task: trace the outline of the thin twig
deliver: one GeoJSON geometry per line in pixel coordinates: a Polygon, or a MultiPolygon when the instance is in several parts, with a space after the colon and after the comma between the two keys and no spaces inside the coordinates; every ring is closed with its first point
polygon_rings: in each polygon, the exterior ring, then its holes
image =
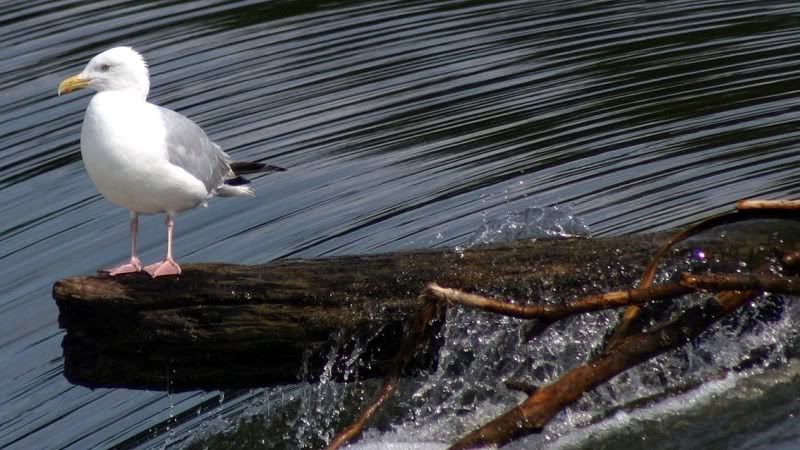
{"type": "Polygon", "coordinates": [[[520,391],[530,396],[537,391],[539,387],[531,384],[524,381],[518,380],[510,379],[503,382],[506,387],[511,390],[520,391]]]}
{"type": "Polygon", "coordinates": [[[736,209],[740,211],[744,210],[757,209],[793,210],[800,210],[800,200],[771,200],[749,199],[741,200],[736,203],[736,209]]]}
{"type": "Polygon", "coordinates": [[[615,308],[657,300],[669,299],[679,297],[696,290],[682,284],[670,284],[588,296],[563,304],[541,304],[527,305],[515,304],[502,300],[464,292],[458,289],[444,288],[432,282],[426,287],[426,291],[430,296],[449,304],[455,304],[512,317],[524,319],[539,319],[552,322],[577,314],[615,308]]]}
{"type": "Polygon", "coordinates": [[[792,295],[796,295],[800,294],[800,279],[769,274],[706,274],[702,275],[686,274],[682,274],[681,283],[691,288],[719,291],[740,291],[744,290],[765,291],[776,293],[792,295]]]}

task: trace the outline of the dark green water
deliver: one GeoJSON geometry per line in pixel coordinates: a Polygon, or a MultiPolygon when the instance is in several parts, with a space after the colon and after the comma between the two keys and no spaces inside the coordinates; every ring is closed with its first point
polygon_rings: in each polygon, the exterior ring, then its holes
{"type": "MultiPolygon", "coordinates": [[[[128,253],[127,212],[100,198],[83,170],[79,150],[80,125],[90,94],[54,95],[58,81],[81,70],[91,56],[114,45],[131,45],[144,53],[152,69],[151,101],[189,115],[237,159],[263,160],[289,168],[287,173],[254,179],[258,199],[213,201],[208,209],[187,213],[177,220],[176,256],[182,261],[264,262],[279,258],[363,253],[464,243],[483,224],[496,231],[529,207],[545,208],[545,218],[526,225],[530,232],[587,229],[595,236],[669,229],[727,209],[742,197],[791,198],[800,193],[800,5],[795,1],[340,1],[336,2],[4,1],[0,5],[0,316],[0,448],[181,448],[189,442],[214,448],[230,445],[292,448],[319,444],[353,411],[349,398],[370,394],[373,384],[344,387],[328,382],[252,392],[170,394],[76,387],[64,380],[57,312],[49,292],[55,280],[119,263],[128,253]],[[220,432],[245,428],[242,417],[255,417],[243,442],[220,432]]],[[[800,310],[790,302],[780,320],[757,327],[730,343],[730,330],[719,330],[700,348],[665,356],[608,385],[557,418],[544,435],[521,443],[519,447],[800,448],[798,382],[791,356],[797,354],[800,310]],[[753,370],[644,410],[589,425],[613,407],[737,364],[755,351],[768,354],[753,370]],[[770,387],[747,397],[739,386],[761,382],[770,387]],[[652,373],[668,373],[658,384],[648,377],[652,373]]],[[[525,366],[544,382],[586,356],[614,315],[587,316],[522,347],[515,341],[518,325],[463,313],[450,318],[443,370],[405,387],[409,399],[366,436],[363,444],[377,448],[405,442],[412,448],[439,446],[515,403],[517,396],[496,392],[496,380],[525,366]],[[484,344],[519,349],[512,355],[478,351],[484,344]],[[477,336],[464,333],[465,323],[493,330],[477,336]]],[[[141,253],[146,262],[162,258],[164,241],[161,217],[142,220],[141,253]]]]}

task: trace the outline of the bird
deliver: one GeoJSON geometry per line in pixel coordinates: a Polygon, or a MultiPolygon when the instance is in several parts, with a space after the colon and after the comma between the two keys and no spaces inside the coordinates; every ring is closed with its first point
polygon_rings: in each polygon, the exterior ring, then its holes
{"type": "Polygon", "coordinates": [[[193,121],[177,112],[149,102],[150,79],[148,65],[142,55],[131,47],[119,46],[107,50],[93,57],[79,74],[66,78],[58,84],[58,96],[86,88],[96,90],[85,111],[80,140],[80,150],[86,171],[100,195],[130,212],[131,260],[118,266],[100,270],[113,276],[144,271],[152,277],[180,275],[181,269],[173,255],[173,234],[175,218],[178,213],[206,205],[211,197],[253,197],[255,193],[243,176],[250,173],[284,171],[283,168],[258,162],[234,161],[193,121]],[[137,238],[140,215],[165,214],[167,237],[167,250],[164,260],[143,267],[137,253],[137,238]]]}

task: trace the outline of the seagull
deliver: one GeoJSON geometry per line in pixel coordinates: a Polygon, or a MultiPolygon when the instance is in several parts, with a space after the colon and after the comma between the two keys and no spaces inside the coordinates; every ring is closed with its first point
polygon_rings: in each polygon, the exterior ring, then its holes
{"type": "Polygon", "coordinates": [[[250,173],[280,171],[285,169],[256,162],[234,162],[195,122],[180,114],[147,101],[150,84],[148,67],[143,57],[131,47],[114,47],[93,57],[81,73],[63,80],[58,86],[58,95],[89,87],[96,91],[86,110],[81,133],[81,154],[88,174],[99,192],[108,200],[130,210],[131,257],[129,262],[101,271],[115,275],[145,271],[153,277],[181,274],[181,269],[173,256],[173,239],[174,219],[178,213],[205,205],[210,197],[254,197],[254,191],[241,175],[250,173]],[[137,256],[138,215],[166,213],[167,249],[165,260],[144,267],[137,256]]]}

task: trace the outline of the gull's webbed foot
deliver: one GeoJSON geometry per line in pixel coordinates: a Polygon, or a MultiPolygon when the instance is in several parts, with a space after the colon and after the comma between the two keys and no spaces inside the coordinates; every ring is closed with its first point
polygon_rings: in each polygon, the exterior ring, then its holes
{"type": "Polygon", "coordinates": [[[169,258],[164,261],[152,264],[145,267],[144,270],[148,273],[154,278],[161,276],[175,275],[179,275],[181,272],[181,268],[173,259],[169,258]]]}
{"type": "Polygon", "coordinates": [[[117,275],[129,273],[135,273],[140,272],[143,268],[141,263],[139,259],[135,257],[132,257],[129,263],[123,264],[119,266],[114,267],[105,269],[101,269],[98,271],[107,273],[112,276],[117,275]]]}

